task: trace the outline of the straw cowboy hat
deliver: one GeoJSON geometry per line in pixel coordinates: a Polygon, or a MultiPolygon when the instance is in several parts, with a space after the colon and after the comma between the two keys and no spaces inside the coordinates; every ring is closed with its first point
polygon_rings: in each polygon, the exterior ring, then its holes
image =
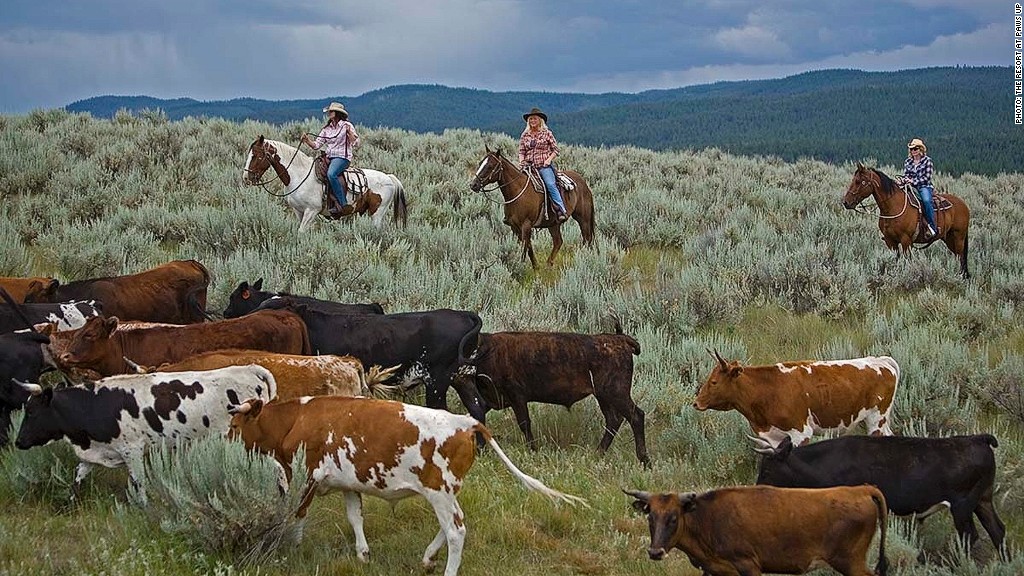
{"type": "Polygon", "coordinates": [[[328,113],[330,111],[336,111],[341,114],[343,119],[347,119],[349,115],[342,104],[338,102],[331,102],[327,108],[326,106],[323,110],[324,113],[328,113]]]}
{"type": "Polygon", "coordinates": [[[918,138],[913,138],[908,144],[908,150],[913,148],[918,147],[923,151],[921,152],[927,154],[927,149],[925,145],[922,140],[918,138]]]}
{"type": "Polygon", "coordinates": [[[539,108],[535,107],[531,109],[531,111],[523,115],[523,119],[526,120],[531,116],[539,116],[545,123],[548,120],[546,114],[542,112],[539,108]]]}

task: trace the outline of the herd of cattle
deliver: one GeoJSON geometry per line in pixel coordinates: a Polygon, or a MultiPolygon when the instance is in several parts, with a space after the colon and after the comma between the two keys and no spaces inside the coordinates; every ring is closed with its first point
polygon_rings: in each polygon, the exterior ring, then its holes
{"type": "MultiPolygon", "coordinates": [[[[66,438],[79,458],[76,487],[94,466],[127,466],[132,483],[139,483],[145,449],[159,442],[225,433],[277,461],[283,486],[299,446],[305,446],[308,481],[298,515],[303,516],[314,495],[342,490],[359,557],[365,560],[369,550],[363,530],[361,493],[393,501],[420,494],[433,506],[441,527],[422,558],[427,567],[447,544],[446,576],[458,571],[466,529],[456,496],[481,444],[487,443],[522,484],[559,502],[582,503],[523,473],[507,458],[484,425],[488,410],[511,408],[530,448],[536,448],[527,405],[530,401],[569,406],[593,394],[606,422],[598,450],[607,450],[624,420],[632,427],[637,459],[648,467],[644,412],[632,399],[633,358],[641,346],[617,325],[615,333],[591,335],[543,332],[483,333],[481,318],[473,311],[443,310],[386,314],[379,304],[345,304],[262,290],[262,280],[238,285],[220,319],[206,310],[210,272],[192,260],[171,262],[139,274],[62,283],[52,278],[0,278],[7,306],[0,307],[0,446],[7,444],[13,410],[25,410],[14,444],[23,450],[66,438]],[[424,385],[426,408],[380,398],[424,385]],[[41,387],[40,376],[53,369],[65,373],[65,386],[41,387]],[[470,415],[447,412],[447,393],[452,387],[470,415]]],[[[823,562],[845,575],[868,575],[867,554],[877,527],[881,527],[877,573],[885,574],[886,514],[926,516],[948,506],[958,534],[973,545],[979,537],[972,518],[976,515],[996,547],[1002,550],[1005,528],[992,505],[997,440],[988,434],[945,438],[895,437],[889,425],[901,369],[890,357],[748,366],[714,353],[716,363],[693,403],[697,410],[737,410],[748,420],[761,460],[757,484],[696,493],[626,492],[649,518],[652,560],[677,547],[706,574],[802,573],[823,562]],[[809,443],[812,435],[825,430],[844,432],[863,422],[868,433],[809,443]]]]}

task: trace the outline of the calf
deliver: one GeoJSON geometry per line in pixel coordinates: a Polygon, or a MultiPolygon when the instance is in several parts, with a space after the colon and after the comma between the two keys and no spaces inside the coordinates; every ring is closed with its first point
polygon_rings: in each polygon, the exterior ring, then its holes
{"type": "Polygon", "coordinates": [[[339,356],[331,355],[309,356],[273,353],[255,350],[232,349],[214,351],[196,355],[178,362],[165,364],[145,372],[160,371],[168,372],[206,370],[228,366],[255,364],[268,369],[274,376],[277,386],[277,400],[284,400],[314,395],[373,396],[389,396],[395,387],[383,384],[394,373],[394,369],[380,370],[378,366],[366,373],[361,361],[351,356],[339,356]]]}
{"type": "Polygon", "coordinates": [[[695,493],[652,493],[626,490],[626,494],[635,498],[634,508],[648,515],[651,543],[648,553],[651,559],[660,560],[673,547],[682,550],[694,566],[711,576],[758,576],[764,572],[802,574],[822,563],[827,564],[845,576],[874,576],[867,564],[867,556],[877,525],[881,532],[876,570],[879,576],[887,575],[888,562],[885,556],[887,513],[885,498],[877,488],[869,486],[811,489],[779,488],[760,486],[742,486],[709,491],[699,495],[695,493]]]}
{"type": "Polygon", "coordinates": [[[945,506],[951,510],[956,530],[962,540],[966,535],[973,546],[979,537],[971,515],[976,515],[997,549],[1002,547],[1005,529],[993,506],[995,467],[994,449],[999,444],[991,434],[944,438],[876,437],[853,436],[827,440],[796,448],[787,438],[775,449],[765,446],[756,450],[763,455],[756,483],[785,487],[815,488],[871,484],[878,487],[885,496],[890,511],[898,515],[920,514],[922,518],[945,506]]]}
{"type": "Polygon", "coordinates": [[[244,280],[229,296],[229,303],[223,312],[224,318],[234,318],[253,312],[269,299],[283,298],[296,304],[303,304],[312,309],[328,313],[345,314],[384,314],[384,310],[379,303],[364,304],[349,304],[339,303],[302,296],[297,296],[282,292],[262,291],[262,277],[251,285],[244,280]]]}
{"type": "Polygon", "coordinates": [[[357,556],[366,561],[369,550],[363,529],[361,494],[370,494],[392,502],[417,494],[423,496],[433,508],[441,528],[426,550],[421,562],[429,569],[442,545],[447,543],[448,555],[445,576],[455,576],[460,564],[466,529],[464,515],[456,497],[475,458],[475,434],[482,436],[504,464],[528,489],[540,492],[552,499],[575,503],[583,500],[551,489],[518,469],[503,452],[486,427],[471,417],[402,403],[375,399],[323,396],[266,404],[259,400],[247,401],[236,409],[229,435],[243,440],[247,448],[273,455],[285,475],[289,474],[292,460],[299,445],[305,445],[305,464],[310,478],[296,516],[303,517],[314,496],[334,490],[344,491],[348,519],[355,533],[357,556]]]}
{"type": "Polygon", "coordinates": [[[271,372],[259,366],[242,366],[199,372],[158,373],[115,376],[98,381],[93,388],[78,386],[58,389],[42,388],[36,384],[23,384],[24,388],[32,394],[25,407],[25,414],[15,444],[20,449],[27,449],[65,438],[71,443],[79,460],[75,478],[76,488],[96,464],[111,467],[127,466],[133,482],[141,478],[144,451],[155,443],[227,433],[230,417],[226,407],[237,404],[244,398],[256,397],[269,400],[277,391],[271,372]]]}
{"type": "Polygon", "coordinates": [[[870,435],[891,435],[890,413],[901,370],[895,360],[887,356],[833,361],[802,361],[743,367],[737,361],[727,362],[715,351],[718,364],[698,391],[694,407],[698,410],[737,410],[745,417],[756,434],[775,447],[787,436],[796,446],[808,442],[816,431],[830,430],[845,431],[863,421],[870,435]]]}
{"type": "Polygon", "coordinates": [[[528,410],[528,402],[541,402],[568,407],[592,394],[596,398],[605,420],[604,433],[598,448],[601,454],[608,449],[624,419],[629,421],[634,436],[636,455],[643,464],[649,464],[645,440],[645,413],[632,400],[633,355],[641,353],[636,339],[622,333],[617,323],[616,334],[585,335],[581,334],[541,332],[506,332],[480,335],[478,349],[458,371],[453,383],[461,398],[470,400],[469,408],[474,405],[482,406],[483,410],[511,408],[530,448],[536,448],[528,410]]]}
{"type": "Polygon", "coordinates": [[[81,328],[65,337],[53,336],[55,340],[67,338],[66,343],[55,344],[54,360],[63,368],[94,370],[104,376],[134,372],[126,358],[141,365],[156,365],[183,360],[192,355],[213,350],[236,348],[254,349],[291,354],[310,354],[311,350],[308,334],[302,319],[293,313],[281,310],[268,310],[229,320],[180,326],[158,325],[127,330],[117,330],[119,323],[117,318],[92,318],[81,328]]]}
{"type": "Polygon", "coordinates": [[[44,294],[25,301],[60,302],[74,300],[97,300],[102,303],[104,313],[125,320],[132,320],[181,324],[203,322],[208,318],[205,310],[210,274],[204,266],[195,260],[183,260],[171,262],[137,274],[83,280],[61,285],[55,281],[44,294]]]}
{"type": "Polygon", "coordinates": [[[21,303],[28,301],[38,301],[43,295],[53,291],[59,283],[57,280],[46,277],[0,277],[0,287],[6,290],[16,302],[21,303]]]}

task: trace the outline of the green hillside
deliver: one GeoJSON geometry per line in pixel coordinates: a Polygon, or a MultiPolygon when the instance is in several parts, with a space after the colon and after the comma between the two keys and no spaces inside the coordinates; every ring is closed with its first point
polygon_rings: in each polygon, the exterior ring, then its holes
{"type": "Polygon", "coordinates": [[[357,124],[373,127],[394,127],[422,133],[461,127],[517,135],[522,127],[520,114],[536,105],[546,111],[561,142],[592,146],[629,145],[656,150],[677,150],[716,147],[740,154],[772,155],[787,160],[809,157],[834,162],[874,159],[893,163],[903,160],[903,143],[914,137],[924,138],[940,170],[956,175],[968,172],[990,175],[1020,171],[1024,165],[1024,130],[1013,130],[1009,67],[952,68],[948,67],[885,72],[834,70],[810,72],[781,79],[717,83],[633,94],[616,93],[592,94],[538,92],[499,92],[432,85],[394,86],[356,96],[332,96],[306,100],[272,101],[247,98],[207,102],[185,98],[166,100],[144,97],[103,96],[71,103],[66,109],[108,119],[119,111],[161,110],[171,121],[189,117],[218,117],[234,121],[255,120],[278,124],[320,116],[326,100],[343,100],[357,124]]]}

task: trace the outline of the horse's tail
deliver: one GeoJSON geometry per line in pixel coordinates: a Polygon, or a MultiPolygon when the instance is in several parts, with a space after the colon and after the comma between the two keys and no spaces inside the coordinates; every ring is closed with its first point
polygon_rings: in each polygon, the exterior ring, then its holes
{"type": "MultiPolygon", "coordinates": [[[[596,205],[594,199],[593,191],[590,189],[590,204],[589,225],[592,242],[596,252],[600,253],[598,242],[597,244],[596,229],[596,205]]],[[[587,187],[589,191],[589,185],[587,187]]]]}
{"type": "Polygon", "coordinates": [[[401,225],[404,229],[407,224],[407,201],[403,185],[399,179],[394,174],[388,174],[396,189],[395,196],[393,203],[393,222],[397,225],[401,218],[401,225]]]}

